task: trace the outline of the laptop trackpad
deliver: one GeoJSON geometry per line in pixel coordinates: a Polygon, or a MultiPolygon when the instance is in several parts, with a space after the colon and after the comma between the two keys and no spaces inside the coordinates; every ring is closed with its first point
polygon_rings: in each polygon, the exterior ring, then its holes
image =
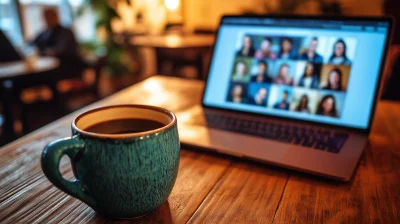
{"type": "Polygon", "coordinates": [[[273,141],[266,140],[261,138],[238,134],[233,132],[228,132],[197,125],[189,125],[180,123],[178,125],[180,138],[181,142],[186,144],[214,150],[224,153],[242,157],[249,157],[263,159],[273,162],[276,161],[281,161],[291,147],[291,145],[273,141]]]}

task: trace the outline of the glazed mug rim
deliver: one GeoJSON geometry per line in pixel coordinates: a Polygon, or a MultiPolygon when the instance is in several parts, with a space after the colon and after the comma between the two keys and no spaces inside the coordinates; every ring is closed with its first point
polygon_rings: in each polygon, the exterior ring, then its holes
{"type": "Polygon", "coordinates": [[[118,140],[124,139],[140,137],[147,136],[152,134],[156,134],[167,130],[172,127],[177,123],[175,114],[168,110],[160,107],[147,105],[137,104],[119,104],[117,105],[113,105],[100,107],[92,109],[82,113],[75,118],[72,123],[72,128],[80,134],[86,136],[97,138],[106,139],[120,139],[118,140]],[[92,132],[85,131],[78,127],[77,122],[84,117],[92,113],[108,109],[112,109],[115,108],[133,108],[146,109],[162,113],[170,118],[169,124],[165,124],[160,128],[142,132],[129,133],[121,134],[104,134],[92,132]]]}

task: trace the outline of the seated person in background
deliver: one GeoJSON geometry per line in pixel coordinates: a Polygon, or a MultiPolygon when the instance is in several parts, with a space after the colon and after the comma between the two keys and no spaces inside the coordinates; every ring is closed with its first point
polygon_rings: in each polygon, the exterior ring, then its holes
{"type": "Polygon", "coordinates": [[[259,61],[258,64],[258,73],[252,76],[251,79],[252,82],[263,83],[270,83],[272,82],[272,78],[268,76],[268,64],[264,61],[259,61]]]}
{"type": "Polygon", "coordinates": [[[244,89],[242,85],[238,84],[235,84],[232,89],[231,92],[229,99],[229,101],[231,101],[235,103],[245,103],[244,93],[244,89]]]}
{"type": "Polygon", "coordinates": [[[40,55],[45,56],[52,56],[57,57],[60,61],[61,65],[69,64],[67,65],[74,65],[82,63],[78,51],[78,47],[77,42],[72,31],[69,29],[61,26],[59,22],[59,17],[57,11],[54,9],[46,9],[43,11],[43,15],[47,28],[39,34],[30,44],[35,46],[38,48],[40,55]]]}
{"type": "Polygon", "coordinates": [[[239,61],[236,63],[235,70],[235,71],[232,77],[233,82],[234,81],[245,82],[249,82],[251,77],[247,74],[247,70],[248,70],[247,66],[244,61],[239,61]]]}
{"type": "Polygon", "coordinates": [[[241,49],[238,52],[237,50],[236,56],[253,57],[255,53],[255,50],[253,46],[253,42],[250,36],[248,35],[246,35],[243,40],[243,44],[241,49]]]}
{"type": "Polygon", "coordinates": [[[289,77],[289,65],[284,63],[284,64],[281,65],[279,69],[278,74],[275,80],[275,84],[288,85],[293,85],[293,79],[289,77]]]}
{"type": "Polygon", "coordinates": [[[320,115],[333,117],[337,117],[337,113],[335,99],[333,95],[326,95],[320,102],[318,106],[316,114],[320,115]]]}
{"type": "Polygon", "coordinates": [[[273,60],[277,58],[276,54],[271,50],[272,40],[269,38],[265,37],[262,41],[260,47],[260,49],[255,53],[255,57],[258,59],[269,59],[273,60]]]}
{"type": "Polygon", "coordinates": [[[342,73],[340,69],[338,68],[334,68],[329,72],[327,85],[322,88],[328,90],[332,90],[341,91],[342,89],[342,73]]]}
{"type": "Polygon", "coordinates": [[[333,49],[333,52],[330,58],[329,57],[328,63],[332,64],[341,65],[351,65],[351,61],[347,58],[346,51],[346,45],[344,41],[345,40],[339,39],[335,42],[333,49]]]}
{"type": "Polygon", "coordinates": [[[319,55],[316,51],[318,45],[318,41],[317,37],[313,37],[311,40],[308,48],[307,51],[300,55],[299,58],[301,60],[306,60],[316,64],[321,64],[323,63],[323,59],[321,55],[319,55]]]}
{"type": "Polygon", "coordinates": [[[297,58],[295,53],[293,51],[293,41],[291,38],[285,37],[281,39],[280,47],[279,58],[282,59],[295,59],[297,58]]]}
{"type": "Polygon", "coordinates": [[[260,88],[259,88],[257,92],[250,100],[250,104],[264,106],[268,105],[267,104],[267,100],[268,90],[266,88],[262,87],[260,88]]]}
{"type": "Polygon", "coordinates": [[[289,92],[286,89],[282,94],[282,98],[281,102],[276,103],[274,106],[275,110],[276,109],[288,110],[289,109],[289,105],[290,105],[288,101],[289,92]]]}
{"type": "Polygon", "coordinates": [[[0,62],[8,62],[17,61],[22,59],[21,57],[13,46],[12,44],[3,32],[4,31],[0,30],[0,53],[0,62]]]}
{"type": "Polygon", "coordinates": [[[301,98],[299,104],[296,106],[294,111],[299,112],[310,113],[310,110],[308,106],[309,99],[307,95],[305,93],[301,98]]]}
{"type": "Polygon", "coordinates": [[[305,67],[304,73],[302,77],[300,79],[298,85],[300,87],[310,88],[317,89],[319,86],[319,78],[317,74],[315,74],[314,67],[314,66],[312,63],[308,62],[305,67]]]}

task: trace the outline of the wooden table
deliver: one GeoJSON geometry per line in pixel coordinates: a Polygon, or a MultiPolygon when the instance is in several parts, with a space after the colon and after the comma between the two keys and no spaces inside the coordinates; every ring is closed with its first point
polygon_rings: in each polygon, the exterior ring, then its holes
{"type": "MultiPolygon", "coordinates": [[[[400,116],[400,104],[385,102],[379,103],[369,145],[365,150],[353,179],[348,183],[333,181],[272,166],[208,152],[182,148],[179,172],[175,186],[167,202],[160,208],[147,216],[132,220],[108,220],[98,215],[90,208],[78,200],[67,195],[56,188],[45,178],[40,167],[40,156],[44,145],[56,139],[70,135],[70,123],[76,115],[91,108],[112,104],[127,103],[151,104],[161,106],[177,112],[196,106],[200,101],[203,83],[199,81],[167,77],[153,77],[113,95],[50,124],[0,149],[0,223],[130,223],[286,223],[400,223],[400,116]]],[[[72,173],[67,160],[61,162],[60,167],[65,177],[72,178],[72,173]]]]}
{"type": "Polygon", "coordinates": [[[209,47],[213,45],[214,41],[214,35],[187,35],[169,34],[171,35],[151,36],[152,35],[135,36],[131,38],[130,43],[133,45],[145,47],[168,48],[179,48],[202,47],[209,47]]]}
{"type": "Polygon", "coordinates": [[[48,71],[54,69],[58,67],[60,63],[58,59],[53,57],[39,57],[35,59],[30,61],[19,61],[3,63],[0,63],[0,80],[5,79],[9,79],[13,78],[17,76],[21,76],[33,74],[48,71]]]}
{"type": "Polygon", "coordinates": [[[174,34],[169,34],[167,35],[162,35],[156,36],[152,35],[134,36],[129,40],[129,45],[155,49],[157,74],[172,75],[176,75],[174,70],[179,67],[190,65],[195,67],[198,71],[198,79],[204,79],[205,75],[205,67],[207,66],[208,60],[207,56],[210,54],[215,39],[214,35],[198,34],[188,34],[184,35],[174,34]]]}
{"type": "Polygon", "coordinates": [[[58,68],[61,62],[55,57],[36,57],[38,58],[4,63],[0,63],[0,100],[3,104],[4,110],[4,127],[5,137],[9,139],[15,139],[15,135],[13,127],[14,116],[13,106],[19,110],[18,114],[23,112],[20,108],[21,103],[19,99],[20,92],[23,86],[29,86],[35,83],[38,84],[50,83],[50,87],[55,94],[56,87],[55,83],[49,80],[54,77],[51,72],[58,68]]]}

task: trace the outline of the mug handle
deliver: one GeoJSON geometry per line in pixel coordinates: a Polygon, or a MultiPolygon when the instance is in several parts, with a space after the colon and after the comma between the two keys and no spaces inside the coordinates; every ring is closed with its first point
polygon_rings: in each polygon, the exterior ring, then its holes
{"type": "Polygon", "coordinates": [[[57,187],[68,194],[79,199],[87,204],[91,207],[95,207],[95,200],[89,193],[78,179],[71,181],[64,179],[61,174],[59,168],[59,164],[62,157],[66,154],[72,162],[75,157],[79,152],[79,151],[84,149],[84,141],[76,137],[61,139],[52,142],[45,147],[42,153],[41,162],[42,169],[47,178],[57,187]]]}

